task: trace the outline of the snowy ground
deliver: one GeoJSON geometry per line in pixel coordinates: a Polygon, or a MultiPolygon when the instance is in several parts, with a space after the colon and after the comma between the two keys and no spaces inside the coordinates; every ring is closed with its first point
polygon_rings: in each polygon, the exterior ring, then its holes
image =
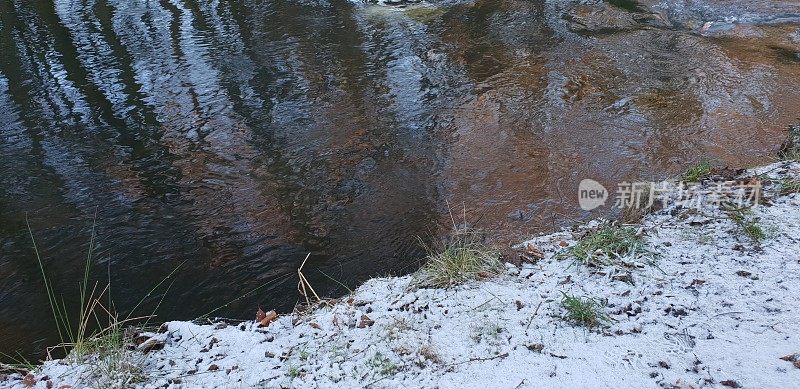
{"type": "MultiPolygon", "coordinates": [[[[504,276],[447,289],[414,289],[412,277],[372,279],[332,306],[301,316],[286,314],[262,329],[253,323],[200,325],[187,322],[171,322],[154,339],[165,343],[165,348],[147,353],[137,360],[146,377],[134,386],[150,388],[352,387],[532,388],[545,387],[594,388],[687,388],[718,387],[770,388],[800,387],[800,364],[782,358],[800,351],[800,194],[777,196],[775,184],[766,186],[768,205],[753,208],[768,236],[760,244],[741,233],[741,229],[720,210],[706,209],[699,213],[672,207],[647,216],[641,227],[651,250],[659,253],[655,263],[637,267],[591,268],[552,258],[566,244],[576,243],[570,231],[535,238],[530,242],[543,250],[545,258],[517,269],[511,265],[504,276]],[[604,311],[613,321],[603,328],[591,330],[563,321],[562,293],[608,299],[604,311]]],[[[28,378],[29,384],[41,388],[102,386],[89,366],[51,360],[28,378]]],[[[757,170],[772,178],[800,177],[800,163],[778,163],[757,170]]],[[[0,378],[0,387],[25,387],[20,374],[0,378]]]]}

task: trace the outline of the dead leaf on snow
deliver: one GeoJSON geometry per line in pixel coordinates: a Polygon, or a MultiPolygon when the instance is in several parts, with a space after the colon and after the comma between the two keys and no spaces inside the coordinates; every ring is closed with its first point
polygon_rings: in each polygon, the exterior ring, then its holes
{"type": "Polygon", "coordinates": [[[534,263],[539,260],[544,258],[544,252],[538,247],[530,243],[526,244],[525,252],[521,255],[522,259],[527,262],[534,263]]]}
{"type": "Polygon", "coordinates": [[[36,384],[36,380],[33,374],[29,373],[23,378],[22,382],[25,387],[30,388],[35,386],[36,384]]]}
{"type": "Polygon", "coordinates": [[[267,326],[278,317],[277,313],[273,310],[265,312],[259,309],[256,315],[256,320],[258,323],[259,327],[265,327],[267,326]]]}
{"type": "Polygon", "coordinates": [[[266,315],[266,314],[260,307],[257,311],[255,321],[257,322],[261,322],[259,321],[263,320],[266,315]]]}
{"type": "Polygon", "coordinates": [[[375,322],[372,320],[366,315],[362,315],[358,324],[358,328],[364,328],[372,326],[375,322]]]}
{"type": "Polygon", "coordinates": [[[738,388],[741,386],[740,385],[737,381],[733,380],[722,380],[724,381],[720,381],[720,385],[733,388],[738,388]]]}
{"type": "Polygon", "coordinates": [[[152,338],[150,338],[138,346],[138,350],[144,353],[149,353],[147,352],[153,351],[162,350],[166,344],[163,340],[152,338]]]}
{"type": "Polygon", "coordinates": [[[703,279],[695,279],[691,282],[690,286],[703,285],[706,281],[703,279]]]}

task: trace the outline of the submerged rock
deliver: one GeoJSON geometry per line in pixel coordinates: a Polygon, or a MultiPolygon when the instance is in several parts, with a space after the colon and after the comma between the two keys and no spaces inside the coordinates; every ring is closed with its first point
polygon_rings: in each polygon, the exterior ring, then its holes
{"type": "Polygon", "coordinates": [[[661,26],[662,27],[669,26],[669,22],[664,19],[658,14],[650,12],[637,5],[633,6],[634,2],[626,1],[624,7],[604,2],[589,4],[581,4],[570,9],[564,17],[570,30],[574,32],[587,34],[596,33],[606,33],[639,29],[649,27],[661,26]]]}

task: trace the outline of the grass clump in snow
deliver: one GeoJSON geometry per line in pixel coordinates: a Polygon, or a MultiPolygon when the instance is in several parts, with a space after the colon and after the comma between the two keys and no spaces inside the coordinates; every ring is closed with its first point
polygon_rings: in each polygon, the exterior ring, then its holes
{"type": "Polygon", "coordinates": [[[800,161],[800,123],[798,123],[789,127],[786,141],[779,152],[779,157],[785,161],[800,161]]]}
{"type": "Polygon", "coordinates": [[[496,323],[490,323],[483,325],[479,326],[472,329],[471,338],[475,343],[480,343],[484,341],[488,342],[492,344],[497,343],[500,339],[500,334],[504,332],[505,328],[500,325],[496,323]]]}
{"type": "Polygon", "coordinates": [[[425,259],[425,263],[416,275],[418,285],[424,287],[446,287],[463,283],[471,280],[498,275],[504,270],[499,251],[484,243],[484,238],[482,234],[465,228],[461,230],[457,230],[447,242],[437,249],[426,247],[428,253],[425,259]]]}
{"type": "MultiPolygon", "coordinates": [[[[47,349],[49,359],[54,359],[50,352],[60,349],[64,354],[66,360],[83,368],[82,378],[93,387],[127,387],[144,381],[144,353],[135,351],[140,345],[133,340],[139,335],[139,329],[146,327],[152,315],[120,318],[110,295],[111,282],[101,289],[98,282],[90,282],[90,270],[93,260],[93,253],[96,235],[93,224],[84,270],[83,279],[78,283],[79,303],[77,309],[73,311],[53,286],[52,280],[48,277],[31,228],[29,223],[28,229],[50,308],[60,341],[58,345],[47,349]],[[131,326],[132,321],[141,323],[137,328],[131,326]]],[[[174,274],[177,268],[146,294],[131,311],[135,311],[145,299],[151,296],[159,286],[174,274]]]]}
{"type": "Polygon", "coordinates": [[[393,375],[398,371],[398,366],[387,357],[380,353],[381,352],[377,352],[367,361],[367,365],[371,368],[376,372],[378,376],[384,377],[393,375]]]}
{"type": "Polygon", "coordinates": [[[690,182],[699,182],[701,179],[711,175],[713,168],[712,164],[709,161],[705,160],[689,168],[686,172],[683,177],[685,181],[690,182]]]}
{"type": "Polygon", "coordinates": [[[800,148],[796,149],[792,149],[781,153],[780,156],[783,161],[800,161],[800,148]]]}
{"type": "Polygon", "coordinates": [[[603,307],[606,305],[606,301],[597,298],[587,297],[582,298],[577,296],[566,294],[562,292],[563,297],[561,303],[562,307],[566,310],[566,314],[562,318],[575,324],[591,328],[601,325],[610,321],[609,317],[602,312],[603,307]]]}
{"type": "Polygon", "coordinates": [[[757,243],[767,238],[767,234],[760,224],[760,218],[753,215],[752,210],[748,208],[744,208],[740,209],[733,209],[728,211],[728,216],[740,229],[741,233],[757,243]]]}
{"type": "Polygon", "coordinates": [[[573,257],[580,263],[584,265],[600,266],[614,264],[622,257],[643,255],[649,253],[646,244],[635,228],[607,225],[583,237],[577,244],[570,247],[555,257],[559,259],[573,257]]]}
{"type": "Polygon", "coordinates": [[[780,194],[785,195],[793,193],[800,193],[800,180],[787,178],[781,181],[781,187],[780,194]]]}

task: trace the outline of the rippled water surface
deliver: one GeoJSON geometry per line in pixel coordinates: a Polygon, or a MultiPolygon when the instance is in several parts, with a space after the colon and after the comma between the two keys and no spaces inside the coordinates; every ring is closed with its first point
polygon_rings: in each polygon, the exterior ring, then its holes
{"type": "MultiPolygon", "coordinates": [[[[91,274],[103,285],[110,278],[117,309],[126,313],[172,270],[182,263],[157,312],[160,320],[194,318],[222,306],[214,315],[249,318],[257,306],[287,311],[298,301],[296,270],[308,251],[313,253],[305,272],[319,293],[338,294],[345,290],[328,276],[352,287],[369,276],[411,271],[422,254],[416,236],[436,236],[449,221],[448,206],[474,224],[494,232],[501,243],[604,213],[579,212],[574,194],[578,181],[589,177],[610,185],[622,180],[664,178],[704,158],[738,166],[768,161],[782,143],[784,129],[800,115],[800,5],[797,1],[745,0],[623,1],[511,0],[419,3],[401,7],[334,0],[0,0],[0,351],[37,356],[57,339],[26,223],[26,214],[49,275],[68,303],[73,304],[94,223],[97,236],[91,274]]],[[[160,301],[164,286],[145,300],[145,314],[160,301]]]]}

